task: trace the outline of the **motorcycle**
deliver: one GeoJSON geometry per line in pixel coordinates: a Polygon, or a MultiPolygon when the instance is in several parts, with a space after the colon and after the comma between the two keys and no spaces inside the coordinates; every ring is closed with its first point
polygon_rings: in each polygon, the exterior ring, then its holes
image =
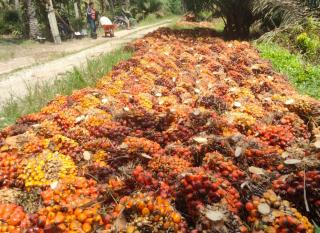
{"type": "Polygon", "coordinates": [[[116,24],[118,28],[125,29],[129,29],[137,24],[136,20],[133,18],[131,12],[129,11],[124,10],[124,8],[122,8],[121,11],[121,15],[119,16],[115,16],[114,19],[114,24],[116,24]]]}
{"type": "Polygon", "coordinates": [[[74,37],[74,30],[73,30],[67,17],[65,16],[61,16],[58,14],[56,14],[57,18],[58,29],[60,33],[61,39],[64,40],[73,39],[74,37]]]}

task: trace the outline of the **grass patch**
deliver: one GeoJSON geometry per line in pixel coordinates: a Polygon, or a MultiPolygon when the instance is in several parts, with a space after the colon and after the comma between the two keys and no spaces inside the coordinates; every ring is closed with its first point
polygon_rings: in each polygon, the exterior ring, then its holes
{"type": "Polygon", "coordinates": [[[218,32],[223,33],[225,28],[225,24],[223,20],[221,19],[223,18],[216,18],[212,20],[212,22],[214,25],[214,29],[218,32]]]}
{"type": "Polygon", "coordinates": [[[51,83],[40,83],[33,87],[28,87],[28,92],[26,96],[22,98],[13,97],[0,107],[0,129],[5,127],[15,122],[16,119],[26,114],[37,112],[57,95],[59,94],[64,95],[70,95],[73,91],[87,87],[94,86],[97,80],[104,76],[107,73],[113,69],[111,68],[120,61],[129,59],[132,55],[132,52],[119,49],[95,59],[87,61],[87,65],[86,68],[76,69],[51,83]]]}
{"type": "Polygon", "coordinates": [[[222,35],[224,31],[225,26],[224,21],[220,18],[215,18],[208,21],[202,22],[184,22],[186,21],[179,22],[178,20],[182,18],[180,16],[180,18],[168,26],[172,29],[175,30],[194,30],[200,28],[207,28],[212,29],[218,33],[220,35],[222,35]]]}
{"type": "Polygon", "coordinates": [[[306,18],[304,21],[297,24],[290,25],[284,28],[279,28],[272,31],[268,32],[261,36],[258,40],[260,42],[270,42],[275,43],[287,49],[291,52],[300,56],[306,61],[316,65],[320,65],[319,59],[320,55],[320,23],[318,20],[311,18],[306,18]]]}
{"type": "Polygon", "coordinates": [[[146,26],[152,24],[158,23],[165,20],[170,20],[173,22],[171,23],[176,23],[180,18],[182,16],[175,15],[167,16],[159,18],[154,14],[150,14],[142,20],[138,22],[138,26],[146,26]]]}
{"type": "Polygon", "coordinates": [[[276,70],[281,73],[287,75],[292,84],[297,88],[300,93],[309,95],[315,98],[320,99],[320,65],[314,65],[308,62],[306,62],[298,55],[292,54],[286,49],[276,44],[272,43],[258,43],[256,45],[262,57],[271,61],[272,64],[275,69],[276,70]]]}
{"type": "Polygon", "coordinates": [[[0,61],[6,61],[4,60],[12,59],[14,56],[14,52],[12,51],[10,51],[3,49],[4,50],[0,49],[0,61]]]}

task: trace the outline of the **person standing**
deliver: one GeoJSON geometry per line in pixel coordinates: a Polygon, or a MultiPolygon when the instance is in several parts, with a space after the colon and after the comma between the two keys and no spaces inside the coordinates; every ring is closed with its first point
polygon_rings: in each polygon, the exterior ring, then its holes
{"type": "Polygon", "coordinates": [[[87,21],[90,27],[91,32],[91,36],[92,38],[96,38],[96,22],[95,24],[96,16],[96,12],[94,8],[94,3],[92,2],[90,2],[87,8],[87,13],[86,11],[87,17],[87,21]]]}

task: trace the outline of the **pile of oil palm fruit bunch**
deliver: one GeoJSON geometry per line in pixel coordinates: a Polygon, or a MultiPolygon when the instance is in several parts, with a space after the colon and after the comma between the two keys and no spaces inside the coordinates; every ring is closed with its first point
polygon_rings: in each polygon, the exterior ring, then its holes
{"type": "Polygon", "coordinates": [[[248,42],[224,41],[207,29],[187,30],[176,30],[162,28],[127,46],[134,51],[133,58],[120,63],[97,83],[96,87],[79,90],[68,96],[58,96],[39,112],[21,117],[15,124],[2,130],[0,136],[0,232],[53,233],[97,232],[106,233],[194,233],[207,232],[238,233],[253,232],[282,233],[295,232],[312,233],[320,223],[320,102],[297,93],[285,77],[275,72],[267,61],[261,59],[257,51],[248,42]]]}

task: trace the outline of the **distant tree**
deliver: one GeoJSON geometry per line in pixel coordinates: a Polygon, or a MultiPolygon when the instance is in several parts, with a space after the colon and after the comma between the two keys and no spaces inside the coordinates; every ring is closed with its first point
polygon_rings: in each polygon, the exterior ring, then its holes
{"type": "Polygon", "coordinates": [[[227,35],[238,37],[244,37],[248,36],[250,27],[253,22],[253,17],[250,4],[253,0],[184,0],[184,5],[188,11],[193,11],[197,15],[203,10],[218,10],[218,11],[226,24],[225,31],[227,35]]]}
{"type": "Polygon", "coordinates": [[[221,16],[224,20],[226,25],[225,30],[226,34],[233,37],[246,38],[249,34],[251,25],[255,22],[260,22],[266,30],[271,30],[275,28],[298,22],[310,16],[319,16],[319,11],[317,7],[317,2],[319,6],[319,0],[183,0],[187,11],[192,11],[197,15],[203,10],[213,10],[218,11],[221,16]]]}
{"type": "Polygon", "coordinates": [[[28,25],[28,35],[30,39],[35,39],[39,34],[39,23],[36,14],[36,7],[35,0],[24,0],[25,7],[28,25]]]}

